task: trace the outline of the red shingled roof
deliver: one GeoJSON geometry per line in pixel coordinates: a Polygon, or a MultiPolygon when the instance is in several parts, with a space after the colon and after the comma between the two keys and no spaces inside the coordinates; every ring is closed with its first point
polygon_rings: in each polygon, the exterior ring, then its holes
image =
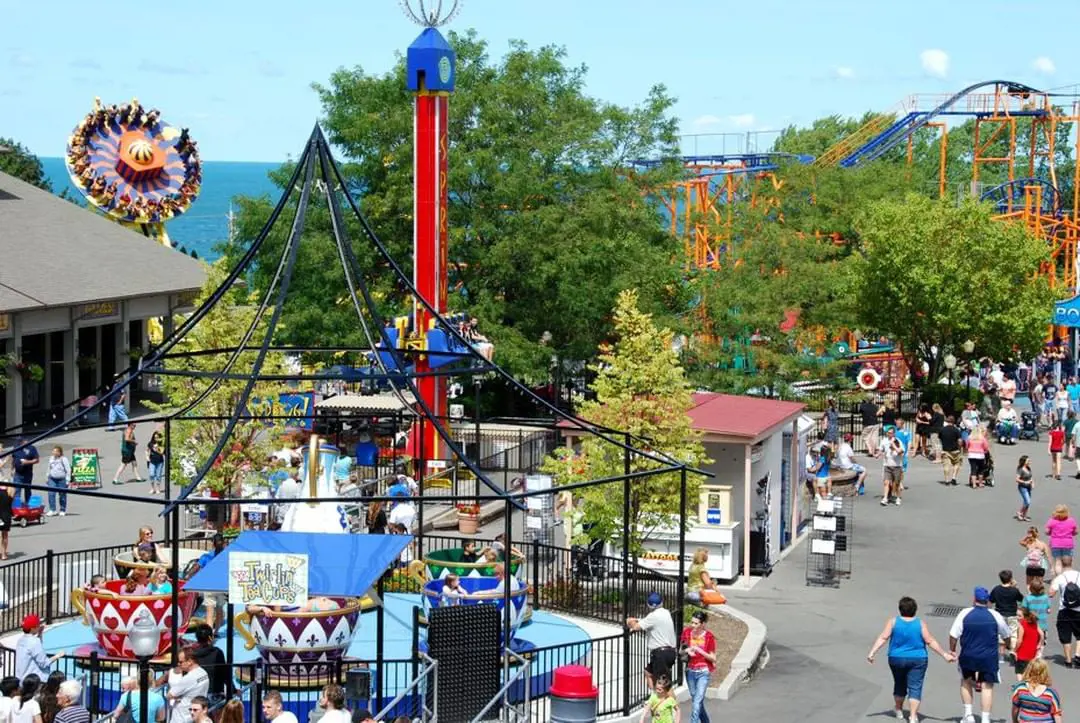
{"type": "Polygon", "coordinates": [[[753,440],[785,421],[793,419],[803,411],[805,405],[801,403],[707,392],[696,392],[693,396],[695,405],[689,412],[694,428],[705,433],[753,440]]]}

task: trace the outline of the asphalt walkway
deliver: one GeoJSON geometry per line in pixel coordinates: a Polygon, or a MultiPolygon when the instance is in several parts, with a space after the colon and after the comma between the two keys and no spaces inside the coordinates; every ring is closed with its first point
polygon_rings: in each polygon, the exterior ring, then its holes
{"type": "MultiPolygon", "coordinates": [[[[805,541],[751,590],[724,590],[733,605],[761,619],[767,626],[771,659],[766,669],[730,702],[712,701],[709,707],[713,719],[816,723],[886,720],[893,716],[892,683],[884,650],[871,667],[864,658],[887,618],[894,616],[900,596],[913,596],[934,637],[946,648],[952,617],[929,617],[933,605],[969,606],[974,586],[994,587],[1000,569],[1009,568],[1022,579],[1020,538],[1027,525],[1011,518],[1019,505],[1013,473],[1020,454],[1031,455],[1036,484],[1030,517],[1042,528],[1055,504],[1066,503],[1080,515],[1080,481],[1069,476],[1059,481],[1044,478],[1049,466],[1045,433],[1040,441],[995,448],[997,487],[978,490],[940,485],[941,467],[919,458],[911,463],[903,507],[880,507],[880,463],[871,460],[868,493],[856,503],[853,575],[836,588],[807,587],[805,541]]],[[[957,668],[931,653],[921,710],[923,720],[952,721],[961,719],[957,668]]],[[[1048,653],[1055,685],[1062,696],[1066,721],[1080,714],[1080,673],[1060,665],[1061,652],[1051,625],[1048,653]]],[[[1007,685],[995,694],[994,721],[1011,720],[1007,685]]],[[[1066,460],[1066,473],[1075,474],[1075,464],[1066,460]]]]}

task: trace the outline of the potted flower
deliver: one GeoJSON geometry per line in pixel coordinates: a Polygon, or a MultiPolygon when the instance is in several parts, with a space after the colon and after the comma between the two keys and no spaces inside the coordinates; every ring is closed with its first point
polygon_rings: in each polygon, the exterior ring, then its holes
{"type": "Polygon", "coordinates": [[[475,534],[478,530],[480,507],[479,503],[473,502],[467,503],[457,503],[456,507],[458,511],[458,527],[460,533],[467,534],[475,534]]]}

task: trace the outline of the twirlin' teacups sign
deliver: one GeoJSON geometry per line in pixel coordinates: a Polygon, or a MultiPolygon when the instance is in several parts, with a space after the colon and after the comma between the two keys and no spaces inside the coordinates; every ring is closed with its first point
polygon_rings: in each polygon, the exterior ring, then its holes
{"type": "Polygon", "coordinates": [[[288,608],[303,606],[308,600],[308,556],[304,554],[282,553],[262,553],[234,551],[229,553],[229,601],[235,604],[250,604],[288,608]]]}

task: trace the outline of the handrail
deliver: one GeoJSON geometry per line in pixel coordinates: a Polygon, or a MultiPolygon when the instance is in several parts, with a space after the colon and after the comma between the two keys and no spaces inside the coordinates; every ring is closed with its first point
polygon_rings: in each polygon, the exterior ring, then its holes
{"type": "Polygon", "coordinates": [[[503,711],[514,710],[509,700],[509,692],[511,687],[521,679],[525,679],[523,709],[525,711],[523,719],[527,721],[529,717],[529,707],[530,679],[528,675],[530,662],[507,648],[506,655],[513,657],[518,661],[519,667],[513,676],[509,677],[501,688],[483,709],[472,719],[471,723],[480,723],[491,708],[502,699],[503,711]]]}
{"type": "MultiPolygon", "coordinates": [[[[424,653],[419,653],[424,666],[415,679],[382,709],[374,716],[375,720],[380,721],[393,710],[395,706],[401,702],[407,694],[420,685],[428,675],[437,676],[438,661],[434,660],[424,653]]],[[[438,708],[437,703],[437,692],[438,688],[437,683],[433,688],[433,701],[430,717],[424,718],[428,713],[426,702],[426,694],[422,691],[420,692],[421,720],[427,723],[437,723],[438,708]]]]}

